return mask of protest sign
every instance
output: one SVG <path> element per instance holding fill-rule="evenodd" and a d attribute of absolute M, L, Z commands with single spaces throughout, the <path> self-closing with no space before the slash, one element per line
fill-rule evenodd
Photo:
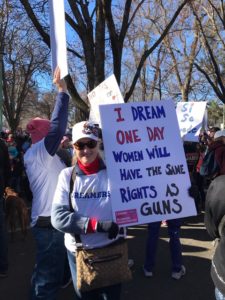
<path fill-rule="evenodd" d="M 89 118 L 89 121 L 91 121 L 98 124 L 101 124 L 99 112 L 99 105 L 104 104 L 123 103 L 124 101 L 122 96 L 114 74 L 113 74 L 104 81 L 88 94 L 88 97 L 91 107 Z"/>
<path fill-rule="evenodd" d="M 120 225 L 138 224 L 184 217 L 196 214 L 194 200 L 188 196 L 188 188 L 191 186 L 182 142 L 179 131 L 174 103 L 169 100 L 167 101 L 137 102 L 126 104 L 104 105 L 100 105 L 100 112 L 107 170 L 110 184 L 110 191 L 111 195 L 114 220 Z"/>
<path fill-rule="evenodd" d="M 63 78 L 68 74 L 67 55 L 66 39 L 65 24 L 64 0 L 49 0 L 49 5 L 50 27 L 50 41 L 51 45 L 52 65 L 52 71 L 53 73 L 55 69 L 58 65 L 59 66 L 61 73 L 61 78 Z"/>
<path fill-rule="evenodd" d="M 198 142 L 198 138 L 203 125 L 203 121 L 205 117 L 206 102 L 179 102 L 176 109 L 180 132 L 183 141 L 189 141 Z"/>

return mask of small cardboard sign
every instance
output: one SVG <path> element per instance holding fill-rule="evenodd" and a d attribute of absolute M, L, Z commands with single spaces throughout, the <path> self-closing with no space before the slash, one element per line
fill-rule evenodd
<path fill-rule="evenodd" d="M 113 74 L 104 81 L 88 94 L 88 97 L 91 107 L 89 118 L 90 119 L 88 120 L 101 125 L 101 123 L 99 111 L 99 105 L 104 104 L 123 103 L 124 101 L 122 96 L 114 74 Z"/>

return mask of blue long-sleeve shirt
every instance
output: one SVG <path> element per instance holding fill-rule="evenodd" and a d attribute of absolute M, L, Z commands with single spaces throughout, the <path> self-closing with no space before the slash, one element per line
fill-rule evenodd
<path fill-rule="evenodd" d="M 52 114 L 51 121 L 50 129 L 47 135 L 44 140 L 45 146 L 49 154 L 53 156 L 56 152 L 59 146 L 63 136 L 65 133 L 67 125 L 68 111 L 69 97 L 66 93 L 62 92 L 61 92 L 57 94 L 55 106 Z"/>

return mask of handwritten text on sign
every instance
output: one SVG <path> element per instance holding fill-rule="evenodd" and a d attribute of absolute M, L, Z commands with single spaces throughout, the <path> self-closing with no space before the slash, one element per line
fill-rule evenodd
<path fill-rule="evenodd" d="M 113 74 L 105 80 L 100 84 L 93 90 L 88 94 L 88 98 L 91 105 L 91 108 L 89 117 L 89 121 L 95 122 L 99 124 L 101 124 L 99 112 L 99 105 L 108 104 L 120 103 L 124 103 L 123 97 L 122 96 L 114 74 Z"/>
<path fill-rule="evenodd" d="M 197 142 L 200 131 L 202 127 L 202 124 L 205 112 L 206 104 L 206 102 L 179 102 L 177 105 L 177 109 L 176 109 L 178 121 L 180 129 L 180 134 L 184 141 L 193 141 Z"/>
<path fill-rule="evenodd" d="M 193 199 L 189 197 L 187 191 L 190 186 L 190 181 L 182 143 L 179 131 L 174 104 L 172 101 L 157 101 L 146 104 L 145 102 L 125 104 L 105 105 L 100 105 L 100 113 L 102 125 L 104 145 L 108 176 L 109 176 L 114 218 L 118 224 L 141 224 L 161 220 L 178 218 L 195 214 L 196 213 Z"/>

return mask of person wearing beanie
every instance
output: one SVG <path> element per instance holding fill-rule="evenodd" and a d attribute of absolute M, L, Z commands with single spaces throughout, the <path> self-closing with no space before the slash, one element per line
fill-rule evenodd
<path fill-rule="evenodd" d="M 65 133 L 67 125 L 69 97 L 67 91 L 66 83 L 60 79 L 60 70 L 56 67 L 53 83 L 57 86 L 58 92 L 52 116 L 50 121 L 45 119 L 37 118 L 32 119 L 27 125 L 27 132 L 31 135 L 32 145 L 24 154 L 24 163 L 27 176 L 33 196 L 31 212 L 31 228 L 36 244 L 36 260 L 31 281 L 31 300 L 41 299 L 56 300 L 57 292 L 61 285 L 64 269 L 64 259 L 61 258 L 65 256 L 64 234 L 54 229 L 51 223 L 50 217 L 52 202 L 59 174 L 66 166 L 56 154 L 62 138 Z"/>
<path fill-rule="evenodd" d="M 121 293 L 121 283 L 116 284 L 102 288 L 94 289 L 87 292 L 80 291 L 77 287 L 77 276 L 75 254 L 78 240 L 74 239 L 74 235 L 79 235 L 84 248 L 100 248 L 114 243 L 119 237 L 119 228 L 117 224 L 113 222 L 109 184 L 105 165 L 100 155 L 99 147 L 100 143 L 99 135 L 100 131 L 97 125 L 87 121 L 83 121 L 74 125 L 72 132 L 72 142 L 76 159 L 76 165 L 65 169 L 60 173 L 58 182 L 53 201 L 51 217 L 52 223 L 55 228 L 65 233 L 65 245 L 67 250 L 72 277 L 75 291 L 79 299 L 93 300 L 94 299 L 104 299 L 119 300 Z M 74 173 L 76 176 L 71 187 L 71 179 Z M 71 203 L 69 199 L 69 193 L 71 196 Z M 73 206 L 73 210 L 69 209 Z"/>
<path fill-rule="evenodd" d="M 214 157 L 216 161 L 218 166 L 218 170 L 216 176 L 223 175 L 225 175 L 225 130 L 218 130 L 220 131 L 216 131 L 214 135 L 214 139 L 213 143 L 209 146 L 209 151 L 214 151 L 215 155 Z"/>

